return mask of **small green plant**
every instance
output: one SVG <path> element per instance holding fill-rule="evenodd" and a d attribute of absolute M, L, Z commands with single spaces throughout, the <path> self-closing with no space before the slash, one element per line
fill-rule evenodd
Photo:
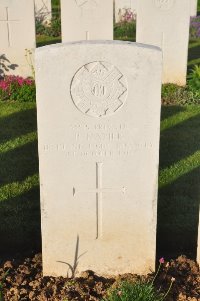
<path fill-rule="evenodd" d="M 200 65 L 195 65 L 191 72 L 188 76 L 188 85 L 190 90 L 197 91 L 200 93 Z"/>
<path fill-rule="evenodd" d="M 137 282 L 131 282 L 123 281 L 119 286 L 119 287 L 114 289 L 109 292 L 107 298 L 102 301 L 160 301 L 163 299 L 162 298 L 161 294 L 157 293 L 154 288 L 152 284 L 153 283 Z"/>
<path fill-rule="evenodd" d="M 167 105 L 185 105 L 196 104 L 200 104 L 200 91 L 196 90 L 190 88 L 190 84 L 189 84 L 186 86 L 180 86 L 173 84 L 164 84 L 162 87 L 162 104 Z"/>
<path fill-rule="evenodd" d="M 58 17 L 54 18 L 56 17 L 52 18 L 50 26 L 46 27 L 45 30 L 44 34 L 47 36 L 52 37 L 57 37 L 61 36 L 61 21 L 60 17 Z"/>
<path fill-rule="evenodd" d="M 8 274 L 9 272 L 9 268 L 4 274 L 0 282 L 0 301 L 4 301 L 3 292 L 4 280 L 5 282 L 6 277 Z"/>
<path fill-rule="evenodd" d="M 33 60 L 33 54 L 31 50 L 29 49 L 25 49 L 26 52 L 25 55 L 26 60 L 31 70 L 32 76 L 35 80 L 35 72 Z"/>
<path fill-rule="evenodd" d="M 133 41 L 135 39 L 136 29 L 136 21 L 132 20 L 134 21 L 128 22 L 124 22 L 115 24 L 114 31 L 114 33 L 115 39 L 122 40 L 126 40 Z"/>
<path fill-rule="evenodd" d="M 165 300 L 169 293 L 175 280 L 173 277 L 171 280 L 171 282 L 169 287 L 166 293 L 164 294 L 157 291 L 154 286 L 154 282 L 156 279 L 163 263 L 164 263 L 164 258 L 159 259 L 159 266 L 157 271 L 152 281 L 138 281 L 134 282 L 126 281 L 121 282 L 118 286 L 113 289 L 112 289 L 107 293 L 107 297 L 101 301 L 161 301 Z"/>

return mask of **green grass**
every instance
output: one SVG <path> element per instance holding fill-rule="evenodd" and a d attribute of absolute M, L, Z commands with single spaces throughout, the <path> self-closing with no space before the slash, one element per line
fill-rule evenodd
<path fill-rule="evenodd" d="M 200 189 L 200 105 L 184 106 L 163 106 L 162 111 L 160 157 L 159 193 L 158 204 L 158 256 L 174 257 L 180 254 L 185 254 L 194 258 L 196 254 L 197 238 L 197 228 L 199 208 Z M 0 231 L 0 256 L 3 253 L 9 254 L 12 250 L 17 251 L 28 251 L 30 249 L 40 250 L 40 218 L 39 195 L 38 159 L 37 144 L 36 111 L 36 103 L 0 103 L 0 160 L 1 164 L 0 175 L 0 214 L 1 218 Z"/>
<path fill-rule="evenodd" d="M 36 120 L 36 112 L 35 103 L 0 103 L 0 160 L 1 164 L 0 173 L 0 214 L 1 218 L 0 231 L 0 254 L 4 254 L 9 256 L 10 253 L 19 251 L 21 252 L 34 249 L 36 250 L 40 249 L 40 215 L 39 192 L 38 162 L 37 145 Z"/>
<path fill-rule="evenodd" d="M 191 257 L 196 258 L 198 219 L 200 199 L 200 110 L 200 106 L 195 106 L 166 106 L 162 108 L 161 136 L 160 149 L 160 163 L 159 186 L 158 209 L 158 256 L 175 257 L 181 254 L 185 254 Z"/>

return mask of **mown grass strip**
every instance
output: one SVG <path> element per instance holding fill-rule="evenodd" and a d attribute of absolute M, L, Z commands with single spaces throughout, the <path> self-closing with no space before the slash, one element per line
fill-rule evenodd
<path fill-rule="evenodd" d="M 161 188 L 172 183 L 178 179 L 180 177 L 190 172 L 196 168 L 200 166 L 200 150 L 198 150 L 192 155 L 182 160 L 181 160 L 168 168 L 165 169 L 160 171 L 159 180 L 159 188 Z"/>
<path fill-rule="evenodd" d="M 7 141 L 4 143 L 0 144 L 0 153 L 4 153 L 8 151 L 10 151 L 17 148 L 22 146 L 28 143 L 30 143 L 36 141 L 37 141 L 37 134 L 36 132 L 32 132 L 27 134 L 8 141 Z"/>
<path fill-rule="evenodd" d="M 24 193 L 29 191 L 35 187 L 37 187 L 39 184 L 39 176 L 38 174 L 34 174 L 34 175 L 27 177 L 24 181 L 20 182 L 18 182 L 10 183 L 0 188 L 0 202 L 3 201 L 16 197 L 23 194 Z"/>
<path fill-rule="evenodd" d="M 165 119 L 161 122 L 161 132 L 175 126 L 200 114 L 200 107 L 196 106 L 193 110 L 193 107 L 187 107 L 187 110 L 183 112 L 180 112 L 172 116 Z"/>

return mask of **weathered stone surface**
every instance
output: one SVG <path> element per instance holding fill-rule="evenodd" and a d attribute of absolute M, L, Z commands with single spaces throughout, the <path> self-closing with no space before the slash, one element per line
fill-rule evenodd
<path fill-rule="evenodd" d="M 68 269 L 70 275 L 74 273 L 78 274 L 89 269 L 104 275 L 108 275 L 128 272 L 147 273 L 155 265 L 156 232 L 157 184 L 159 153 L 161 74 L 161 50 L 156 47 L 126 42 L 94 42 L 78 42 L 44 47 L 36 50 L 36 72 L 40 173 L 42 228 L 44 275 L 66 275 Z"/>
<path fill-rule="evenodd" d="M 31 61 L 33 58 L 33 54 L 29 54 L 34 52 L 35 44 L 35 31 L 34 8 L 34 4 L 33 0 L 0 0 L 0 35 L 1 39 L 0 46 L 0 57 L 1 63 L 5 63 L 9 71 L 6 71 L 4 67 L 0 66 L 1 75 L 4 73 L 8 74 L 12 74 L 24 76 L 32 76 L 31 65 Z"/>
<path fill-rule="evenodd" d="M 51 11 L 51 0 L 34 0 L 35 2 L 35 17 L 39 20 L 41 20 L 44 24 L 48 23 L 47 24 L 51 21 L 52 12 Z"/>
<path fill-rule="evenodd" d="M 62 32 L 62 41 L 65 42 L 83 40 L 113 40 L 113 1 L 111 0 L 65 0 L 61 0 L 61 10 Z"/>
<path fill-rule="evenodd" d="M 188 52 L 189 31 L 190 15 L 190 1 L 186 0 L 142 0 L 138 2 L 137 11 L 137 42 L 158 46 L 162 48 L 163 52 L 163 83 L 174 83 L 180 85 L 185 85 L 186 81 L 187 62 Z"/>
<path fill-rule="evenodd" d="M 197 16 L 197 8 L 198 0 L 190 0 L 191 6 L 191 14 L 189 15 L 193 16 Z"/>
<path fill-rule="evenodd" d="M 115 0 L 115 22 L 117 23 L 123 21 L 125 12 L 128 8 L 128 12 L 133 14 L 133 19 L 137 18 L 136 17 L 137 9 L 137 4 L 138 0 Z"/>

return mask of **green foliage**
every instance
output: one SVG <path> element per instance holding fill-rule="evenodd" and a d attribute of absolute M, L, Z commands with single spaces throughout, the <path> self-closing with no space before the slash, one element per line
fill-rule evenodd
<path fill-rule="evenodd" d="M 36 89 L 34 80 L 30 79 L 25 79 L 21 77 L 17 76 L 8 76 L 1 80 L 0 83 L 0 101 L 5 101 L 9 100 L 9 101 L 30 102 L 34 102 L 36 99 Z"/>
<path fill-rule="evenodd" d="M 0 282 L 0 301 L 3 301 L 4 300 L 3 293 L 3 285 L 7 275 L 8 275 L 9 271 L 8 269 L 3 276 Z"/>
<path fill-rule="evenodd" d="M 40 20 L 36 19 L 36 34 L 39 35 L 44 35 L 45 33 L 46 27 L 44 25 Z"/>
<path fill-rule="evenodd" d="M 46 36 L 53 37 L 59 37 L 61 34 L 61 19 L 57 17 L 55 18 L 53 18 L 51 22 L 51 25 L 48 27 L 46 27 L 45 34 Z"/>
<path fill-rule="evenodd" d="M 195 65 L 188 77 L 188 81 L 189 89 L 193 91 L 199 92 L 199 98 L 200 96 L 200 65 Z"/>
<path fill-rule="evenodd" d="M 152 283 L 146 282 L 131 282 L 123 281 L 119 286 L 119 287 L 112 289 L 109 293 L 108 291 L 107 297 L 102 301 L 159 301 L 163 300 L 163 296 L 161 294 L 157 293 Z"/>
<path fill-rule="evenodd" d="M 164 84 L 162 87 L 162 104 L 169 105 L 185 105 L 196 104 L 200 104 L 200 93 L 199 91 L 190 89 L 190 86 L 184 86 L 186 87 L 176 85 L 174 84 Z"/>
<path fill-rule="evenodd" d="M 36 21 L 36 34 L 38 35 L 42 35 L 50 37 L 59 37 L 61 34 L 61 19 L 58 17 L 53 17 L 51 23 L 49 26 L 45 26 L 40 20 Z"/>
<path fill-rule="evenodd" d="M 10 97 L 11 102 L 12 101 L 27 102 L 34 102 L 36 99 L 36 90 L 34 85 L 23 85 L 19 87 L 13 87 L 13 91 Z"/>
<path fill-rule="evenodd" d="M 114 31 L 114 33 L 115 39 L 120 40 L 126 40 L 133 41 L 135 40 L 136 30 L 136 21 L 131 21 L 133 22 L 126 22 L 115 24 Z"/>

